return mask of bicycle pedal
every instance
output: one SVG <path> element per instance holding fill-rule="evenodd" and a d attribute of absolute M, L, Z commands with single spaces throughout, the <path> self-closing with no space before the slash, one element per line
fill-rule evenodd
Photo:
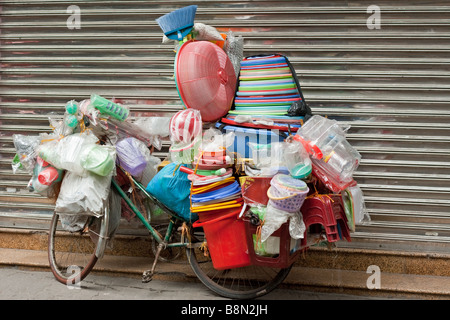
<path fill-rule="evenodd" d="M 153 276 L 153 272 L 152 274 L 151 270 L 146 270 L 148 271 L 144 271 L 142 277 L 142 281 L 143 283 L 147 283 L 151 281 Z"/>

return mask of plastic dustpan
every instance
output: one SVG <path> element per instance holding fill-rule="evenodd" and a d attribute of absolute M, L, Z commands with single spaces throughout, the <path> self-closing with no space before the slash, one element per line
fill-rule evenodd
<path fill-rule="evenodd" d="M 187 41 L 178 51 L 175 60 L 175 81 L 180 98 L 186 107 L 200 110 L 203 121 L 209 122 L 218 120 L 230 110 L 235 93 L 237 78 L 232 64 L 226 53 L 218 46 L 208 41 Z"/>

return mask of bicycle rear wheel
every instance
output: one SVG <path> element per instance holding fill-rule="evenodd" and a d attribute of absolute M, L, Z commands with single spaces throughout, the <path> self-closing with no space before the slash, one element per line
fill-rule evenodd
<path fill-rule="evenodd" d="M 224 270 L 216 270 L 213 266 L 212 261 L 208 254 L 205 254 L 204 247 L 197 245 L 204 242 L 204 237 L 203 230 L 200 228 L 192 232 L 192 239 L 196 239 L 192 246 L 186 249 L 187 258 L 194 272 L 200 281 L 212 291 L 221 296 L 233 299 L 252 299 L 263 296 L 276 288 L 288 275 L 292 267 L 284 268 L 276 268 L 261 266 L 250 266 Z"/>
<path fill-rule="evenodd" d="M 48 257 L 51 270 L 57 280 L 62 283 L 68 285 L 72 285 L 78 283 L 86 277 L 92 270 L 98 259 L 96 255 L 97 243 L 96 238 L 99 233 L 103 217 L 99 218 L 90 216 L 86 218 L 84 225 L 80 230 L 72 232 L 62 230 L 61 215 L 55 212 L 52 219 L 49 232 L 48 247 Z"/>

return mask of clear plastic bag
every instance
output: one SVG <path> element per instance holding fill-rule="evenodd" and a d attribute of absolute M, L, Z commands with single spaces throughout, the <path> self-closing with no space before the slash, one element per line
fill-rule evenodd
<path fill-rule="evenodd" d="M 308 120 L 298 131 L 294 139 L 302 143 L 307 151 L 312 155 L 312 160 L 321 170 L 325 172 L 325 179 L 332 181 L 340 181 L 347 182 L 352 180 L 353 173 L 357 168 L 361 160 L 361 156 L 357 150 L 350 145 L 345 136 L 349 126 L 342 125 L 335 120 L 332 120 L 316 115 Z"/>
<path fill-rule="evenodd" d="M 82 176 L 72 172 L 67 172 L 63 180 L 55 207 L 55 211 L 59 213 L 70 214 L 76 214 L 91 215 L 99 217 L 104 214 L 103 209 L 109 193 L 112 175 L 112 173 L 106 176 L 102 176 L 89 172 L 84 176 Z"/>
<path fill-rule="evenodd" d="M 276 208 L 272 205 L 270 200 L 269 200 L 264 218 L 264 222 L 261 231 L 261 242 L 265 241 L 269 238 L 272 233 L 279 229 L 281 225 L 289 220 L 289 230 L 291 238 L 295 239 L 299 239 L 303 238 L 306 227 L 303 221 L 303 218 L 300 211 L 296 212 L 287 212 Z"/>
<path fill-rule="evenodd" d="M 215 27 L 201 23 L 194 23 L 193 30 L 193 35 L 195 40 L 200 41 L 223 41 L 223 39 L 220 33 Z"/>
<path fill-rule="evenodd" d="M 98 141 L 97 137 L 88 131 L 84 132 L 70 135 L 59 140 L 51 140 L 39 146 L 38 153 L 41 158 L 50 163 L 57 168 L 66 170 L 79 175 L 86 175 L 87 171 L 81 164 L 81 158 L 84 152 L 91 149 Z"/>
<path fill-rule="evenodd" d="M 226 44 L 225 42 L 224 50 L 227 54 L 232 64 L 235 71 L 236 77 L 238 77 L 240 71 L 241 63 L 244 57 L 244 40 L 242 36 L 237 36 L 230 30 L 227 34 Z"/>
<path fill-rule="evenodd" d="M 302 179 L 307 177 L 311 171 L 311 161 L 308 154 L 302 145 L 299 141 L 286 142 L 274 142 L 270 144 L 258 144 L 249 142 L 248 144 L 252 150 L 253 163 L 257 168 L 261 170 L 261 176 L 272 176 L 278 173 L 287 173 L 296 178 Z"/>
<path fill-rule="evenodd" d="M 347 193 L 351 199 L 355 227 L 357 225 L 362 225 L 370 222 L 371 220 L 370 216 L 366 208 L 363 193 L 360 187 L 357 185 L 346 189 Z"/>
<path fill-rule="evenodd" d="M 28 136 L 19 134 L 15 134 L 11 137 L 13 137 L 13 142 L 17 153 L 18 159 L 24 170 L 29 173 L 32 174 L 36 164 L 37 150 L 41 142 L 41 136 Z"/>
<path fill-rule="evenodd" d="M 141 117 L 136 119 L 133 123 L 137 126 L 141 128 L 141 130 L 147 133 L 151 136 L 168 137 L 169 135 L 169 126 L 171 117 Z"/>

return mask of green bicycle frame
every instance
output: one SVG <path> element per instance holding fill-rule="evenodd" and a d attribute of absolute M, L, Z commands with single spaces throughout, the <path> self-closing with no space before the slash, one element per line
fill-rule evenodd
<path fill-rule="evenodd" d="M 188 246 L 188 243 L 181 242 L 177 243 L 169 243 L 169 239 L 172 234 L 175 221 L 172 219 L 170 219 L 167 231 L 163 240 L 158 232 L 154 229 L 143 215 L 126 194 L 120 187 L 114 179 L 112 179 L 112 186 L 116 189 L 119 194 L 121 198 L 123 198 L 128 205 L 147 229 L 153 237 L 159 244 L 163 243 L 167 247 L 184 247 Z M 133 182 L 139 190 L 143 192 L 145 196 L 164 208 L 173 218 L 184 221 L 181 217 L 179 217 L 172 211 L 167 208 L 145 190 L 144 186 L 132 177 Z"/>

